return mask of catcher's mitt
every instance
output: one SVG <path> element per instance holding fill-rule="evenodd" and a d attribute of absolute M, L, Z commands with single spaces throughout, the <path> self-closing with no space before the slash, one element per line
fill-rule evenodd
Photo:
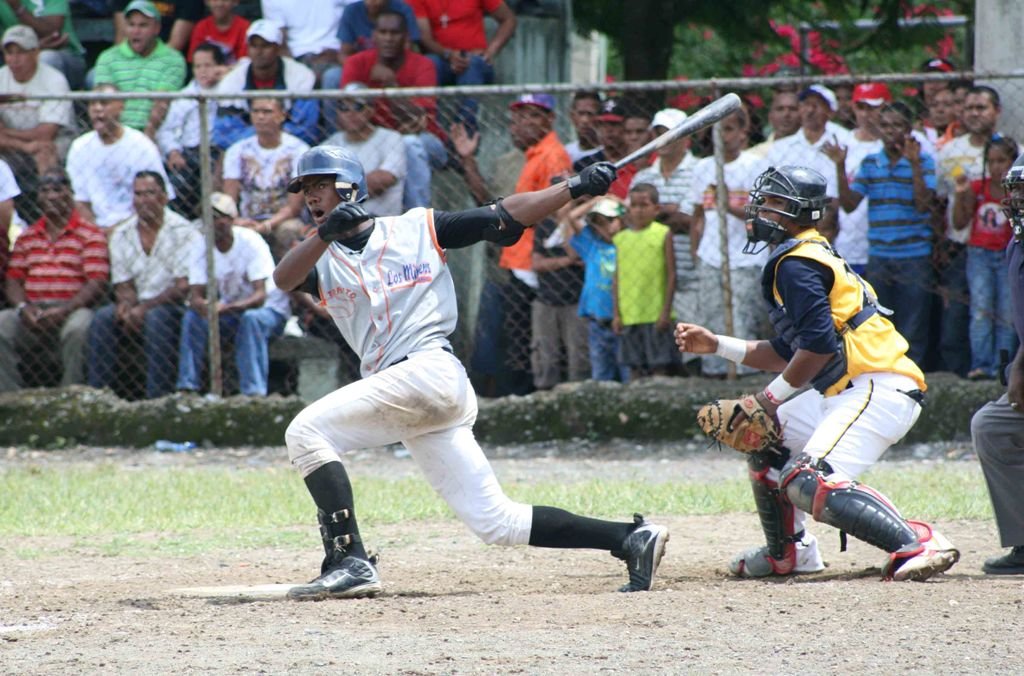
<path fill-rule="evenodd" d="M 697 414 L 697 421 L 703 432 L 710 437 L 743 453 L 752 453 L 760 451 L 781 440 L 782 436 L 780 426 L 775 417 L 769 414 L 756 399 L 752 393 L 735 400 L 715 400 L 701 407 Z"/>

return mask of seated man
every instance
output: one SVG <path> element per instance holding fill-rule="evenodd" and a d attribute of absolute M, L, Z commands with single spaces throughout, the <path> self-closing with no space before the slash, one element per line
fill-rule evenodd
<path fill-rule="evenodd" d="M 61 372 L 60 385 L 84 383 L 86 335 L 93 316 L 92 306 L 99 301 L 106 288 L 109 266 L 106 238 L 97 227 L 83 220 L 76 211 L 69 178 L 61 168 L 54 168 L 41 175 L 39 186 L 43 216 L 18 238 L 13 249 L 5 278 L 6 294 L 12 308 L 0 312 L 0 392 L 16 390 L 26 385 L 24 376 L 29 376 L 40 384 L 46 384 L 44 369 L 58 368 Z"/>
<path fill-rule="evenodd" d="M 224 94 L 263 89 L 296 92 L 311 92 L 317 80 L 314 72 L 294 59 L 284 55 L 284 38 L 281 27 L 272 21 L 262 19 L 253 22 L 247 32 L 248 56 L 241 58 L 235 67 L 225 75 L 218 86 L 218 92 Z M 211 144 L 220 149 L 224 149 L 254 132 L 249 115 L 249 105 L 247 99 L 227 100 L 221 99 L 218 104 L 218 110 Z M 283 100 L 286 116 L 283 130 L 313 145 L 321 136 L 318 127 L 320 108 L 316 99 Z"/>
<path fill-rule="evenodd" d="M 376 126 L 372 122 L 374 107 L 370 100 L 363 98 L 349 98 L 338 101 L 338 123 L 341 130 L 327 139 L 326 144 L 342 148 L 359 161 L 366 171 L 366 185 L 370 197 L 362 204 L 368 212 L 380 216 L 391 216 L 403 213 L 403 194 L 407 163 L 405 145 L 401 135 L 395 131 Z M 362 86 L 354 83 L 346 87 L 347 91 L 359 90 Z"/>
<path fill-rule="evenodd" d="M 70 90 L 63 74 L 52 67 L 40 62 L 39 42 L 35 33 L 27 26 L 17 25 L 5 30 L 2 40 L 5 64 L 0 70 L 0 95 L 22 95 L 30 98 L 0 104 L 0 156 L 10 164 L 19 177 L 24 199 L 18 201 L 26 220 L 35 220 L 39 215 L 35 190 L 38 172 L 60 165 L 72 138 L 75 122 L 70 101 L 32 99 L 37 95 L 63 94 Z"/>
<path fill-rule="evenodd" d="M 72 182 L 77 207 L 83 218 L 103 228 L 109 228 L 132 216 L 133 185 L 134 178 L 140 171 L 149 170 L 159 173 L 166 180 L 166 175 L 157 146 L 144 133 L 120 124 L 120 117 L 124 104 L 122 100 L 96 99 L 89 102 L 88 111 L 93 130 L 77 137 L 69 149 L 66 166 Z M 99 92 L 117 92 L 115 85 L 106 84 L 96 87 Z M 173 188 L 168 187 L 169 197 L 174 198 Z"/>
<path fill-rule="evenodd" d="M 374 46 L 372 36 L 378 16 L 383 11 L 397 11 L 403 15 L 408 30 L 410 43 L 420 43 L 420 34 L 415 15 L 409 5 L 403 0 L 356 0 L 344 8 L 338 30 L 338 37 L 341 43 L 338 62 L 343 65 L 349 56 Z M 325 73 L 323 81 L 325 89 L 332 82 Z"/>
<path fill-rule="evenodd" d="M 289 176 L 299 157 L 309 148 L 308 144 L 282 130 L 285 117 L 281 99 L 252 99 L 251 104 L 251 116 L 256 133 L 233 144 L 224 155 L 223 170 L 223 191 L 241 205 L 240 216 L 234 224 L 254 230 L 269 239 L 273 251 L 278 257 L 284 253 L 303 228 L 297 220 L 301 210 L 301 197 L 287 192 Z"/>
<path fill-rule="evenodd" d="M 90 327 L 88 341 L 88 384 L 94 388 L 114 387 L 118 367 L 119 346 L 125 338 L 141 344 L 145 357 L 145 398 L 154 398 L 171 393 L 174 387 L 178 340 L 187 289 L 188 255 L 199 232 L 194 225 L 167 207 L 168 199 L 164 180 L 159 173 L 144 170 L 136 175 L 134 183 L 134 215 L 111 235 L 109 248 L 111 276 L 116 301 L 99 309 Z M 123 389 L 131 394 L 137 389 L 133 376 Z"/>
<path fill-rule="evenodd" d="M 122 92 L 176 91 L 185 84 L 186 65 L 182 53 L 170 47 L 160 39 L 160 13 L 149 0 L 132 0 L 125 9 L 126 40 L 101 52 L 97 60 L 93 78 L 95 85 L 113 84 Z M 125 102 L 121 121 L 127 126 L 142 131 L 153 140 L 166 114 L 169 102 L 133 99 Z"/>
<path fill-rule="evenodd" d="M 40 58 L 43 63 L 61 72 L 65 77 L 72 89 L 80 89 L 84 83 L 86 67 L 85 51 L 75 32 L 68 0 L 9 0 L 0 4 L 0 30 L 5 30 L 21 24 L 33 31 L 37 38 L 41 51 Z"/>
<path fill-rule="evenodd" d="M 241 394 L 251 396 L 266 396 L 269 362 L 268 344 L 271 338 L 281 334 L 290 311 L 288 295 L 275 286 L 272 276 L 274 264 L 269 248 L 260 236 L 246 228 L 231 226 L 238 213 L 233 198 L 223 193 L 214 193 L 211 197 L 214 215 L 215 244 L 214 259 L 218 292 L 217 305 L 221 341 L 226 344 L 234 343 L 234 354 Z M 190 290 L 189 308 L 183 320 L 179 353 L 178 390 L 201 391 L 201 373 L 206 362 L 208 330 L 206 242 L 199 238 L 191 252 L 188 279 Z"/>
<path fill-rule="evenodd" d="M 337 36 L 343 8 L 347 0 L 305 0 L 298 2 L 291 0 L 261 0 L 262 15 L 265 19 L 273 21 L 282 27 L 285 38 L 286 54 L 312 69 L 319 78 L 327 68 L 337 63 L 340 42 Z"/>
<path fill-rule="evenodd" d="M 185 53 L 190 41 L 191 35 L 196 24 L 203 16 L 204 8 L 202 0 L 176 0 L 172 2 L 153 3 L 158 11 L 157 18 L 160 25 L 159 36 L 170 47 L 178 52 Z M 118 44 L 126 39 L 129 7 L 132 3 L 128 0 L 110 0 L 114 10 L 115 37 L 113 43 Z"/>

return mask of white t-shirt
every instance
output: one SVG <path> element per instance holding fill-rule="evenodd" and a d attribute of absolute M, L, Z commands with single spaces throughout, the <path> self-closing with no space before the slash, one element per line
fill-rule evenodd
<path fill-rule="evenodd" d="M 137 216 L 132 216 L 130 220 L 114 229 L 109 240 L 111 279 L 113 285 L 133 280 L 139 300 L 144 301 L 156 297 L 173 284 L 175 279 L 188 276 L 191 251 L 199 231 L 194 224 L 170 209 L 165 207 L 163 222 L 150 253 L 144 251 L 139 237 Z"/>
<path fill-rule="evenodd" d="M 72 103 L 66 100 L 43 100 L 27 98 L 26 100 L 0 104 L 0 119 L 6 127 L 19 130 L 31 129 L 43 123 L 58 124 L 70 133 L 75 127 Z M 0 94 L 22 94 L 28 97 L 35 95 L 57 95 L 69 92 L 69 86 L 66 78 L 59 70 L 40 62 L 34 76 L 26 82 L 20 83 L 14 77 L 9 67 L 5 66 L 0 69 Z"/>
<path fill-rule="evenodd" d="M 263 238 L 253 230 L 236 226 L 232 228 L 234 240 L 231 248 L 225 253 L 214 247 L 214 268 L 217 279 L 219 301 L 232 302 L 249 297 L 253 292 L 253 282 L 264 279 L 264 287 L 267 294 L 264 306 L 272 309 L 283 317 L 287 317 L 291 314 L 288 295 L 275 286 L 272 275 L 275 266 L 269 246 Z M 198 237 L 194 240 L 188 272 L 188 285 L 205 285 L 208 280 L 204 238 Z"/>
<path fill-rule="evenodd" d="M 564 146 L 566 151 L 569 156 L 572 163 L 576 162 L 580 159 L 594 154 L 602 150 L 604 146 L 599 146 L 585 150 L 581 148 L 578 139 Z"/>
<path fill-rule="evenodd" d="M 173 100 L 163 121 L 156 134 L 156 140 L 161 151 L 165 156 L 174 150 L 181 151 L 188 148 L 197 148 L 200 144 L 200 127 L 199 102 L 195 99 L 190 97 Z M 193 79 L 181 92 L 183 96 L 188 96 L 215 92 L 216 88 L 204 89 Z M 210 130 L 212 131 L 217 110 L 217 100 L 209 99 L 206 103 L 207 118 Z"/>
<path fill-rule="evenodd" d="M 837 125 L 827 127 L 825 132 L 814 145 L 808 141 L 802 129 L 790 136 L 777 140 L 770 149 L 763 167 L 801 166 L 815 170 L 822 174 L 827 182 L 826 194 L 830 197 L 838 197 L 838 188 L 836 180 L 836 170 L 834 162 L 820 150 L 826 143 L 837 142 L 841 145 L 849 146 L 850 132 L 844 128 Z"/>
<path fill-rule="evenodd" d="M 720 248 L 719 219 L 716 203 L 716 192 L 710 187 L 718 184 L 715 157 L 707 157 L 698 161 L 693 170 L 693 187 L 690 198 L 691 205 L 704 207 L 704 226 L 702 236 L 697 248 L 697 256 L 703 263 L 717 268 L 721 268 L 722 260 Z M 749 192 L 762 169 L 762 160 L 750 153 L 742 152 L 737 158 L 724 166 L 724 178 L 729 190 L 729 204 L 734 207 L 743 207 L 749 202 Z M 761 267 L 767 258 L 767 250 L 756 254 L 744 254 L 743 249 L 748 240 L 744 220 L 729 214 L 727 218 L 728 250 L 730 268 Z"/>
<path fill-rule="evenodd" d="M 288 48 L 293 57 L 297 58 L 309 54 L 317 54 L 326 49 L 340 50 L 340 41 L 337 35 L 342 13 L 349 0 L 302 0 L 298 2 L 291 0 L 261 0 L 262 17 L 274 21 L 286 28 Z"/>
<path fill-rule="evenodd" d="M 984 146 L 974 146 L 970 141 L 970 134 L 964 134 L 946 143 L 938 152 L 936 159 L 936 191 L 938 195 L 951 196 L 955 191 L 955 180 L 952 173 L 959 166 L 971 181 L 982 179 Z M 946 235 L 948 239 L 960 243 L 966 243 L 970 236 L 971 228 L 967 227 L 961 230 L 953 229 L 951 215 L 954 200 L 950 199 L 947 211 L 947 220 Z"/>
<path fill-rule="evenodd" d="M 407 170 L 405 146 L 401 135 L 393 130 L 377 127 L 367 140 L 359 142 L 349 141 L 343 132 L 336 132 L 325 141 L 325 145 L 336 145 L 350 152 L 359 160 L 367 174 L 376 170 L 383 170 L 393 175 L 398 179 L 396 183 L 379 195 L 371 197 L 363 203 L 363 207 L 370 213 L 381 216 L 392 216 L 401 214 L 404 210 L 402 201 Z"/>
<path fill-rule="evenodd" d="M 133 186 L 135 175 L 141 170 L 158 172 L 164 179 L 169 199 L 175 199 L 174 189 L 167 178 L 159 151 L 154 143 L 142 132 L 128 127 L 122 127 L 123 133 L 117 141 L 108 145 L 103 142 L 95 131 L 87 132 L 73 141 L 68 153 L 66 168 L 71 180 L 75 201 L 90 203 L 97 225 L 103 228 L 112 226 L 130 217 L 133 212 Z"/>
<path fill-rule="evenodd" d="M 240 205 L 240 216 L 259 220 L 269 218 L 287 203 L 287 186 L 292 176 L 296 175 L 298 158 L 310 148 L 305 142 L 287 133 L 282 133 L 280 144 L 274 148 L 265 148 L 260 145 L 257 136 L 250 136 L 231 145 L 225 153 L 223 163 L 223 178 L 237 180 L 241 182 Z"/>
<path fill-rule="evenodd" d="M 835 249 L 852 265 L 863 265 L 867 263 L 869 254 L 868 233 L 869 224 L 868 215 L 868 201 L 865 197 L 853 212 L 848 213 L 840 208 L 838 210 L 838 221 L 839 229 L 835 242 Z M 863 159 L 869 155 L 881 151 L 883 147 L 882 140 L 860 141 L 852 133 L 848 140 L 845 167 L 848 183 L 852 184 Z"/>
<path fill-rule="evenodd" d="M 0 160 L 0 201 L 4 201 L 15 198 L 21 194 L 19 186 L 10 167 L 6 161 Z"/>

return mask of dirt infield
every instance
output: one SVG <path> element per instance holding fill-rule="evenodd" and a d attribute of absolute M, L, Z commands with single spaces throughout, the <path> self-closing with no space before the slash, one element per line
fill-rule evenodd
<path fill-rule="evenodd" d="M 999 551 L 992 523 L 943 523 L 942 529 L 962 550 L 962 561 L 947 574 L 927 583 L 884 583 L 877 580 L 878 550 L 851 540 L 849 551 L 839 554 L 835 531 L 816 526 L 829 567 L 821 574 L 780 581 L 741 581 L 728 578 L 724 567 L 732 553 L 760 539 L 754 515 L 658 519 L 673 531 L 654 592 L 624 595 L 613 591 L 626 580 L 623 565 L 605 553 L 485 547 L 456 522 L 431 522 L 373 528 L 366 536 L 381 552 L 385 595 L 372 600 L 295 603 L 284 601 L 243 602 L 183 597 L 169 590 L 178 587 L 296 582 L 311 575 L 320 562 L 315 548 L 249 550 L 188 558 L 117 558 L 66 550 L 66 543 L 30 538 L 0 543 L 0 672 L 13 674 L 320 673 L 413 674 L 458 673 L 873 673 L 1011 673 L 1020 668 L 1024 630 L 1024 577 L 985 577 L 978 570 L 984 558 Z M 495 462 L 499 477 L 635 474 L 639 476 L 691 471 L 735 475 L 735 463 L 716 460 L 565 460 L 535 457 Z M 354 473 L 405 473 L 412 463 L 392 458 L 386 462 L 352 463 Z M 53 557 L 25 560 L 17 555 L 21 548 L 53 551 Z M 202 463 L 202 458 L 169 458 L 152 454 L 154 462 Z"/>

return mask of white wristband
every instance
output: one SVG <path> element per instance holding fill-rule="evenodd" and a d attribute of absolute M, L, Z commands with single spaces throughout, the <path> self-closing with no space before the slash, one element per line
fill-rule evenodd
<path fill-rule="evenodd" d="M 797 392 L 799 388 L 794 387 L 787 382 L 780 373 L 772 382 L 767 385 L 763 391 L 765 398 L 773 404 L 780 405 L 787 399 Z"/>
<path fill-rule="evenodd" d="M 729 336 L 717 335 L 718 344 L 714 354 L 733 362 L 737 363 L 741 363 L 746 356 L 747 344 L 745 340 Z"/>

